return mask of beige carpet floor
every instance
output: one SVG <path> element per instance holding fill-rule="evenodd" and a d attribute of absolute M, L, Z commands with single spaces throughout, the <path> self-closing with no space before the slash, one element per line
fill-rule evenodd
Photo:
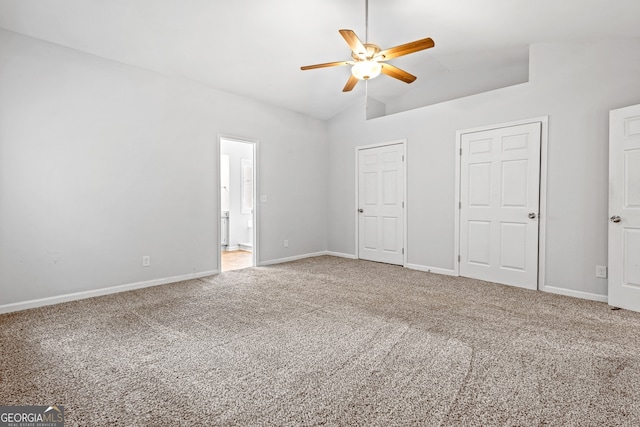
<path fill-rule="evenodd" d="M 161 426 L 165 425 L 248 426 L 640 426 L 640 313 L 612 309 L 605 304 L 467 279 L 442 276 L 381 264 L 328 257 L 319 257 L 285 264 L 234 271 L 211 277 L 14 313 L 0 316 L 0 404 L 64 404 L 68 426 L 84 425 Z"/>

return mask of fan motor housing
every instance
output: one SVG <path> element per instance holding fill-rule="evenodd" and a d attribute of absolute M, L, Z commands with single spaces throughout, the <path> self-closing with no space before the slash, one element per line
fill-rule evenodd
<path fill-rule="evenodd" d="M 367 43 L 363 45 L 366 49 L 366 52 L 352 52 L 351 56 L 354 60 L 359 61 L 363 61 L 377 59 L 385 59 L 383 58 L 376 58 L 381 49 L 378 45 Z"/>

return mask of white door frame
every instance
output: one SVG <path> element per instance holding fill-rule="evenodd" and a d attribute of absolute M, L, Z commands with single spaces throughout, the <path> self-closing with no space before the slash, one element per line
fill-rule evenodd
<path fill-rule="evenodd" d="M 454 271 L 456 276 L 460 276 L 460 266 L 459 262 L 460 248 L 460 205 L 461 201 L 460 197 L 461 187 L 461 159 L 462 135 L 465 134 L 521 125 L 541 122 L 540 167 L 540 192 L 538 224 L 539 224 L 538 257 L 538 275 L 537 288 L 544 291 L 545 281 L 545 268 L 546 228 L 546 205 L 547 171 L 548 127 L 549 116 L 542 116 L 535 118 L 527 119 L 461 130 L 456 132 L 455 193 L 454 222 L 455 220 L 454 237 L 455 241 L 454 266 Z"/>
<path fill-rule="evenodd" d="M 407 139 L 401 139 L 387 142 L 365 145 L 355 146 L 355 201 L 354 216 L 355 224 L 355 258 L 359 260 L 359 215 L 357 211 L 359 204 L 359 152 L 363 150 L 393 145 L 402 145 L 402 151 L 404 159 L 402 163 L 403 194 L 402 195 L 404 203 L 403 216 L 403 262 L 402 267 L 406 266 L 408 254 L 407 241 L 408 231 L 407 216 L 408 207 L 407 200 L 407 164 L 408 160 L 407 153 Z"/>
<path fill-rule="evenodd" d="M 218 263 L 218 271 L 222 272 L 222 259 L 220 239 L 221 237 L 221 222 L 222 214 L 220 205 L 221 199 L 220 174 L 221 144 L 221 140 L 226 140 L 241 143 L 251 144 L 253 149 L 253 208 L 252 223 L 253 243 L 252 258 L 253 266 L 258 266 L 260 258 L 259 255 L 259 234 L 258 230 L 259 218 L 259 206 L 258 202 L 259 187 L 260 183 L 258 179 L 259 173 L 259 141 L 255 139 L 226 135 L 227 134 L 218 134 L 216 141 L 216 156 L 217 165 L 216 170 L 217 172 L 215 181 L 216 183 L 217 205 L 217 232 L 218 238 L 216 243 L 216 247 Z"/>

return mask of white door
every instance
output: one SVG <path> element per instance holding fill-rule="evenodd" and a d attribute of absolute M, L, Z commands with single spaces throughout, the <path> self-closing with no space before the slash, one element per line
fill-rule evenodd
<path fill-rule="evenodd" d="M 610 305 L 640 312 L 640 105 L 610 111 L 609 174 L 609 238 L 608 261 L 609 268 L 608 291 L 608 301 Z"/>
<path fill-rule="evenodd" d="M 359 258 L 374 261 L 403 265 L 404 257 L 404 144 L 394 144 L 358 150 L 358 242 Z"/>
<path fill-rule="evenodd" d="M 460 221 L 460 275 L 473 278 L 531 289 L 537 289 L 538 264 L 540 161 L 541 122 L 533 123 L 463 134 L 461 136 Z"/>

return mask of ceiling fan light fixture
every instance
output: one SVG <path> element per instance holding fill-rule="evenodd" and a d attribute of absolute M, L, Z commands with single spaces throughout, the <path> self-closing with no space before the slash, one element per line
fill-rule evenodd
<path fill-rule="evenodd" d="M 387 62 L 381 63 L 398 57 L 434 47 L 434 41 L 430 38 L 426 38 L 407 43 L 383 50 L 376 44 L 368 43 L 368 0 L 365 0 L 365 44 L 360 40 L 353 30 L 345 29 L 340 29 L 339 32 L 350 48 L 352 60 L 332 62 L 300 67 L 304 70 L 347 65 L 352 65 L 351 74 L 342 92 L 349 92 L 355 87 L 359 80 L 367 80 L 377 77 L 384 70 L 384 74 L 406 83 L 412 83 L 417 77 Z"/>
<path fill-rule="evenodd" d="M 354 64 L 351 70 L 353 76 L 360 80 L 366 80 L 371 79 L 376 77 L 380 74 L 382 67 L 380 63 L 376 61 L 367 60 L 365 61 L 361 61 Z"/>

